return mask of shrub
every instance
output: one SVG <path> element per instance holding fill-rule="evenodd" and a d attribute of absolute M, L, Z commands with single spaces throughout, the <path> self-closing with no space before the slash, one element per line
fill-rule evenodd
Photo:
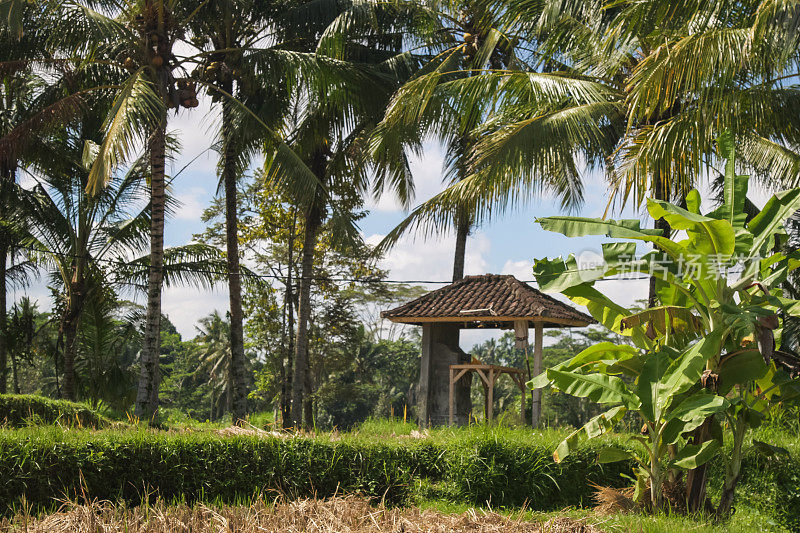
<path fill-rule="evenodd" d="M 84 493 L 90 498 L 137 503 L 148 493 L 168 500 L 232 502 L 258 494 L 281 493 L 294 497 L 325 496 L 356 492 L 394 504 L 408 503 L 417 480 L 452 483 L 460 500 L 478 503 L 489 501 L 494 505 L 520 505 L 526 501 L 536 510 L 586 503 L 591 488 L 586 480 L 608 485 L 620 484 L 619 471 L 630 471 L 630 465 L 606 465 L 602 469 L 595 464 L 596 448 L 578 452 L 572 459 L 557 466 L 551 459 L 549 444 L 520 447 L 519 443 L 498 441 L 489 433 L 475 437 L 456 437 L 445 440 L 376 440 L 366 439 L 222 437 L 206 433 L 158 433 L 140 429 L 123 431 L 64 431 L 57 428 L 32 428 L 0 432 L 0 500 L 8 509 L 23 496 L 36 507 L 51 507 L 56 499 Z"/>
<path fill-rule="evenodd" d="M 104 417 L 89 407 L 83 404 L 62 400 L 54 400 L 39 396 L 26 395 L 0 394 L 0 424 L 14 428 L 45 424 L 57 424 L 72 427 L 95 428 L 107 427 L 112 423 Z"/>

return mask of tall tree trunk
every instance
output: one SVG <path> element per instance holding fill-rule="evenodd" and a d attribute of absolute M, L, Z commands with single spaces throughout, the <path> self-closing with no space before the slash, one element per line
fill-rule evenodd
<path fill-rule="evenodd" d="M 668 184 L 660 178 L 658 173 L 653 178 L 653 192 L 655 200 L 669 201 L 669 197 Z M 656 276 L 651 276 L 649 280 L 648 303 L 648 307 L 652 308 L 657 306 L 658 302 L 656 290 Z M 664 218 L 654 221 L 654 228 L 662 230 L 663 236 L 669 238 L 671 233 L 671 229 L 668 222 Z M 654 245 L 656 249 L 658 248 Z"/>
<path fill-rule="evenodd" d="M 7 233 L 0 234 L 0 394 L 7 392 L 7 368 L 8 350 L 6 337 L 7 319 L 7 269 L 10 243 Z M 5 218 L 12 186 L 15 182 L 16 176 L 16 166 L 5 163 L 0 163 L 0 219 Z"/>
<path fill-rule="evenodd" d="M 62 390 L 62 397 L 71 401 L 76 401 L 75 374 L 74 364 L 77 351 L 77 334 L 84 303 L 84 285 L 79 281 L 80 277 L 79 271 L 83 269 L 78 258 L 78 264 L 74 275 L 76 280 L 70 283 L 68 290 L 68 299 L 66 307 L 61 323 L 61 337 L 64 342 L 63 348 L 64 376 Z"/>
<path fill-rule="evenodd" d="M 6 329 L 8 320 L 7 317 L 7 286 L 6 279 L 7 273 L 8 247 L 5 236 L 0 236 L 0 394 L 7 393 L 7 354 Z"/>
<path fill-rule="evenodd" d="M 151 188 L 150 262 L 148 280 L 148 296 L 144 337 L 141 355 L 141 368 L 135 408 L 136 415 L 151 422 L 156 414 L 158 406 L 158 391 L 160 379 L 159 361 L 160 357 L 161 296 L 163 275 L 165 192 L 165 158 L 166 112 L 161 116 L 161 122 L 154 132 L 149 141 L 151 176 Z"/>
<path fill-rule="evenodd" d="M 62 397 L 67 400 L 76 401 L 75 372 L 74 367 L 75 357 L 77 350 L 77 334 L 79 318 L 79 314 L 72 304 L 65 315 L 63 323 L 63 330 L 64 348 L 63 352 L 64 368 L 64 375 L 62 389 Z"/>
<path fill-rule="evenodd" d="M 287 277 L 285 295 L 285 303 L 287 311 L 287 333 L 288 345 L 283 384 L 282 383 L 281 415 L 282 425 L 284 429 L 292 428 L 291 407 L 291 395 L 293 379 L 294 333 L 294 288 L 293 284 L 294 258 L 294 247 L 297 215 L 295 210 L 293 214 L 289 240 Z"/>
<path fill-rule="evenodd" d="M 233 119 L 229 102 L 223 105 L 222 134 L 224 148 L 223 155 L 223 178 L 225 190 L 225 211 L 228 281 L 230 312 L 230 329 L 231 357 L 229 383 L 231 389 L 231 415 L 234 423 L 244 419 L 247 413 L 247 380 L 244 351 L 242 297 L 238 240 L 237 187 L 236 162 L 236 152 L 230 138 Z M 229 95 L 232 89 L 232 84 L 229 80 L 224 88 Z"/>
<path fill-rule="evenodd" d="M 464 275 L 465 263 L 466 244 L 471 228 L 471 222 L 467 213 L 461 212 L 457 215 L 456 232 L 456 239 L 454 259 L 453 275 L 452 279 L 454 282 L 463 279 Z"/>
<path fill-rule="evenodd" d="M 292 384 L 292 420 L 294 427 L 299 428 L 303 425 L 303 409 L 307 383 L 307 375 L 309 371 L 308 358 L 308 349 L 309 345 L 308 328 L 311 311 L 311 284 L 312 286 L 314 251 L 320 223 L 320 210 L 315 199 L 314 204 L 308 209 L 305 218 L 304 237 L 301 261 L 301 275 L 299 285 L 298 320 L 294 359 L 294 376 Z"/>

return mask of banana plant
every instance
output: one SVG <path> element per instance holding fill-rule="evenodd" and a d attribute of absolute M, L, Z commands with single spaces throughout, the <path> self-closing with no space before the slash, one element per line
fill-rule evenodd
<path fill-rule="evenodd" d="M 537 219 L 543 228 L 570 236 L 602 235 L 616 240 L 602 245 L 603 263 L 581 269 L 576 257 L 537 260 L 533 272 L 542 291 L 559 292 L 586 308 L 603 326 L 630 339 L 630 346 L 597 345 L 531 381 L 536 388 L 548 383 L 565 392 L 616 405 L 566 439 L 556 452 L 556 460 L 562 458 L 582 438 L 596 436 L 611 428 L 625 411 L 635 410 L 645 422 L 646 434 L 637 438 L 647 449 L 646 457 L 629 456 L 639 463 L 638 485 L 650 482 L 652 507 L 660 509 L 664 466 L 669 470 L 691 469 L 687 477 L 687 504 L 696 511 L 705 500 L 705 462 L 718 451 L 725 427 L 733 433 L 734 453 L 729 457 L 723 496 L 717 513 L 726 516 L 730 513 L 741 460 L 741 446 L 745 434 L 775 402 L 795 401 L 798 384 L 776 366 L 772 358 L 779 346 L 783 317 L 800 315 L 800 302 L 783 296 L 781 286 L 788 274 L 800 266 L 800 253 L 782 249 L 786 239 L 784 221 L 800 208 L 800 188 L 775 194 L 750 221 L 744 210 L 749 177 L 736 174 L 733 137 L 725 133 L 718 141 L 719 156 L 726 160 L 722 206 L 701 215 L 701 197 L 695 189 L 686 194 L 686 208 L 660 200 L 647 200 L 648 213 L 656 220 L 665 219 L 676 233 L 674 239 L 663 236 L 660 230 L 642 229 L 638 220 L 610 220 L 565 216 Z M 594 286 L 598 279 L 643 275 L 654 277 L 659 304 L 643 311 L 631 311 L 608 298 Z M 655 245 L 652 251 L 637 257 L 635 248 L 639 242 Z M 602 460 L 629 455 L 618 450 L 606 453 Z"/>
<path fill-rule="evenodd" d="M 581 440 L 598 436 L 612 429 L 628 411 L 637 411 L 644 423 L 641 434 L 631 437 L 643 445 L 642 450 L 636 451 L 615 447 L 604 449 L 597 459 L 601 462 L 632 460 L 637 464 L 637 499 L 641 499 L 648 480 L 650 484 L 650 503 L 655 510 L 662 507 L 663 482 L 670 471 L 697 467 L 714 456 L 721 444 L 719 440 L 710 440 L 700 445 L 690 444 L 683 435 L 702 425 L 706 418 L 729 408 L 729 403 L 725 398 L 696 385 L 702 378 L 706 361 L 718 351 L 721 335 L 716 333 L 701 340 L 682 352 L 666 344 L 646 354 L 632 346 L 603 343 L 588 348 L 570 360 L 549 369 L 530 383 L 534 388 L 549 384 L 563 392 L 611 406 L 609 410 L 597 416 L 565 439 L 554 452 L 554 459 L 561 462 Z"/>

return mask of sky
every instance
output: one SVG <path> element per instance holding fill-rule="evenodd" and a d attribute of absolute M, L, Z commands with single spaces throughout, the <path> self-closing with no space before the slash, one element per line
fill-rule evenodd
<path fill-rule="evenodd" d="M 512 274 L 522 280 L 532 280 L 532 266 L 535 259 L 574 253 L 579 256 L 599 252 L 603 239 L 598 237 L 570 238 L 543 230 L 535 223 L 534 218 L 564 214 L 555 198 L 545 196 L 533 199 L 525 207 L 506 214 L 476 229 L 467 241 L 465 274 Z M 166 225 L 165 246 L 184 245 L 205 228 L 200 215 L 217 193 L 216 154 L 210 149 L 218 119 L 205 102 L 193 110 L 182 110 L 170 120 L 169 129 L 179 136 L 183 149 L 169 170 L 174 177 L 173 194 L 180 202 L 180 207 Z M 411 234 L 403 238 L 383 259 L 381 266 L 389 271 L 389 278 L 395 280 L 447 280 L 451 278 L 455 239 L 453 233 L 422 239 Z M 196 321 L 215 310 L 226 311 L 228 303 L 226 285 L 220 284 L 211 290 L 182 287 L 164 288 L 162 309 L 185 339 L 196 336 Z M 416 188 L 415 204 L 425 201 L 442 190 L 443 154 L 440 146 L 428 142 L 421 156 L 411 159 Z M 359 225 L 367 243 L 376 243 L 407 215 L 391 196 L 367 202 L 370 213 Z M 584 204 L 574 214 L 591 217 L 602 216 L 608 202 L 608 187 L 599 173 L 587 174 Z M 620 304 L 629 305 L 647 297 L 647 280 L 620 280 L 603 283 L 600 289 Z M 483 330 L 466 330 L 461 337 L 462 348 L 469 349 L 473 344 L 503 333 Z M 50 307 L 48 291 L 42 282 L 23 291 L 39 301 L 42 308 Z M 622 212 L 614 212 L 614 218 L 639 218 L 646 223 L 651 222 L 629 207 Z M 763 204 L 766 193 L 756 190 L 753 195 L 757 204 Z M 11 295 L 16 300 L 23 290 Z M 442 285 L 427 285 L 431 290 Z"/>

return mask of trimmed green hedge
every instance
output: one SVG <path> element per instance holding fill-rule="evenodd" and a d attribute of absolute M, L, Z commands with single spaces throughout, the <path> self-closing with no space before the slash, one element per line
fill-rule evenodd
<path fill-rule="evenodd" d="M 587 503 L 592 488 L 587 481 L 617 486 L 626 482 L 619 473 L 631 471 L 626 463 L 607 465 L 601 469 L 594 461 L 599 447 L 589 445 L 558 466 L 551 459 L 551 448 L 544 445 L 525 445 L 503 442 L 488 435 L 442 441 L 419 440 L 411 441 L 340 440 L 296 438 L 219 437 L 201 433 L 165 434 L 142 430 L 87 432 L 43 428 L 0 432 L 0 502 L 5 502 L 4 513 L 24 496 L 31 505 L 48 507 L 57 499 L 83 493 L 92 498 L 138 502 L 149 492 L 170 500 L 234 501 L 260 493 L 281 493 L 296 497 L 327 496 L 344 492 L 358 492 L 396 504 L 408 503 L 417 480 L 446 484 L 461 500 L 479 503 L 490 501 L 493 506 L 514 506 L 526 503 L 532 508 L 544 510 Z"/>
<path fill-rule="evenodd" d="M 489 503 L 495 508 L 524 506 L 541 511 L 591 505 L 592 485 L 627 486 L 632 465 L 626 462 L 599 465 L 595 462 L 598 451 L 610 441 L 625 446 L 625 435 L 612 435 L 605 441 L 589 441 L 559 465 L 551 461 L 554 444 L 564 436 L 555 430 L 536 434 L 501 430 L 440 432 L 426 439 L 378 438 L 373 437 L 263 438 L 244 436 L 222 437 L 206 432 L 169 433 L 140 429 L 89 431 L 49 427 L 0 430 L 0 516 L 21 503 L 22 497 L 38 508 L 53 508 L 58 500 L 84 494 L 89 498 L 139 503 L 145 495 L 172 500 L 237 502 L 257 494 L 305 497 L 357 492 L 394 504 L 406 504 L 421 496 L 479 505 Z M 795 459 L 781 456 L 765 458 L 751 449 L 745 454 L 736 507 L 757 509 L 790 530 L 800 530 L 800 467 L 795 444 L 788 448 Z M 718 494 L 722 463 L 713 462 L 710 492 Z"/>
<path fill-rule="evenodd" d="M 54 400 L 39 396 L 26 395 L 0 394 L 0 426 L 9 426 L 15 428 L 45 424 L 58 424 L 71 427 L 98 428 L 111 426 L 110 420 L 83 404 L 62 400 Z"/>

